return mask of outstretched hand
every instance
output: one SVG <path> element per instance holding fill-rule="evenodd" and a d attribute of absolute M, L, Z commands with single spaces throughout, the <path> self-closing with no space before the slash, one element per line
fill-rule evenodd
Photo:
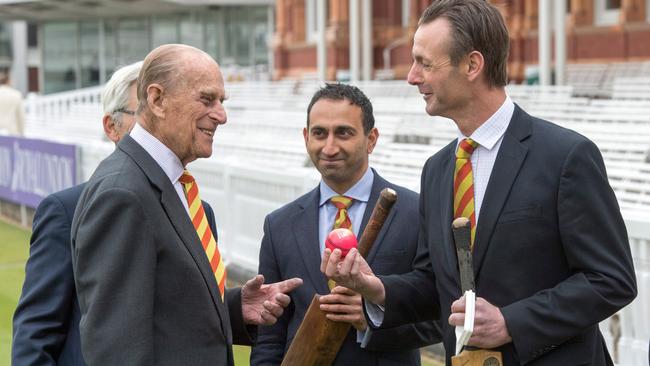
<path fill-rule="evenodd" d="M 372 303 L 379 305 L 384 305 L 385 297 L 385 290 L 382 282 L 374 274 L 368 264 L 358 251 L 354 248 L 349 251 L 344 259 L 341 259 L 341 253 L 340 249 L 331 250 L 326 248 L 321 263 L 321 270 L 328 278 L 333 280 L 339 285 L 350 289 L 358 293 Z"/>
<path fill-rule="evenodd" d="M 280 282 L 264 285 L 264 275 L 258 274 L 244 285 L 241 290 L 241 296 L 242 312 L 245 324 L 260 325 L 273 325 L 283 313 L 284 309 L 290 302 L 290 298 L 287 294 L 302 285 L 302 279 L 298 278 L 293 278 Z"/>

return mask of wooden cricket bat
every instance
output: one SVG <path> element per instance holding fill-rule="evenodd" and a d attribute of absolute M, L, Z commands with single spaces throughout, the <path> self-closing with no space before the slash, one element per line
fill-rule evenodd
<path fill-rule="evenodd" d="M 326 313 L 320 310 L 319 295 L 315 295 L 295 336 L 282 362 L 282 366 L 328 366 L 332 364 L 351 326 L 347 323 L 339 322 L 334 322 L 326 318 Z M 392 207 L 397 199 L 396 191 L 385 187 L 381 192 L 368 223 L 358 243 L 358 251 L 365 259 L 370 251 Z"/>
<path fill-rule="evenodd" d="M 481 349 L 473 350 L 464 349 L 461 353 L 451 358 L 452 366 L 502 366 L 503 364 L 502 357 L 500 352 Z"/>

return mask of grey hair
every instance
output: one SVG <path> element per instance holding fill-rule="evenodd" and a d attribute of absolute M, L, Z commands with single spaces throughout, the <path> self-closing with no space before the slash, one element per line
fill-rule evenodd
<path fill-rule="evenodd" d="M 129 99 L 129 88 L 136 83 L 143 62 L 139 61 L 123 67 L 115 71 L 105 86 L 102 93 L 101 98 L 103 106 L 103 111 L 105 115 L 110 115 L 113 120 L 119 125 L 122 121 L 122 115 L 119 111 L 127 108 Z"/>

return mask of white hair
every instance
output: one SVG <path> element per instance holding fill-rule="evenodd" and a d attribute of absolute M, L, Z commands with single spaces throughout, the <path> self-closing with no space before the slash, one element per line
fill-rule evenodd
<path fill-rule="evenodd" d="M 113 120 L 119 125 L 122 121 L 122 115 L 119 111 L 127 108 L 129 99 L 129 88 L 136 83 L 143 61 L 139 61 L 123 67 L 115 71 L 104 87 L 101 98 L 103 106 L 104 115 L 110 115 Z"/>

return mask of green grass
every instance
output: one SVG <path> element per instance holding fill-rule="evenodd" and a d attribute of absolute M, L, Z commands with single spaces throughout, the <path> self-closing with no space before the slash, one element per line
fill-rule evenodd
<path fill-rule="evenodd" d="M 12 317 L 20 295 L 24 278 L 24 266 L 29 253 L 29 241 L 30 231 L 8 224 L 0 220 L 0 280 L 0 325 L 0 366 L 10 365 L 10 355 L 12 331 Z M 250 347 L 240 346 L 234 346 L 235 366 L 249 366 Z M 422 366 L 439 366 L 443 364 L 427 358 L 423 358 Z"/>
<path fill-rule="evenodd" d="M 24 270 L 25 262 L 28 256 L 29 248 L 29 238 L 30 232 L 12 225 L 0 221 L 0 277 L 2 280 L 0 282 L 0 365 L 10 365 L 10 355 L 12 331 L 12 321 L 13 313 L 19 298 L 24 278 Z"/>

